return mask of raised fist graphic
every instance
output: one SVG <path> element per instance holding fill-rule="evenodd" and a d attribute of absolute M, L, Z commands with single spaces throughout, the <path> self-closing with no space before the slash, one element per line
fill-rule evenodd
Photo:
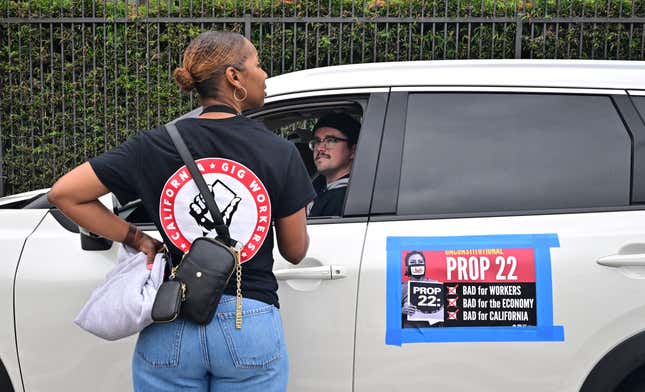
<path fill-rule="evenodd" d="M 209 186 L 211 195 L 217 194 L 220 198 L 225 195 L 228 202 L 224 209 L 220 204 L 217 205 L 225 225 L 230 226 L 233 216 L 237 210 L 238 206 L 242 199 L 235 194 L 231 189 L 219 180 L 217 180 Z M 189 205 L 190 213 L 202 230 L 204 236 L 215 228 L 215 224 L 213 220 L 202 195 L 198 193 L 194 198 L 192 203 Z"/>

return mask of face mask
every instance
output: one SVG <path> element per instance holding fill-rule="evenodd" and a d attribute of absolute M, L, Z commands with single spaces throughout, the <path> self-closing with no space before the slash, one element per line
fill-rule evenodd
<path fill-rule="evenodd" d="M 410 269 L 411 274 L 415 276 L 425 275 L 425 266 L 411 266 Z"/>

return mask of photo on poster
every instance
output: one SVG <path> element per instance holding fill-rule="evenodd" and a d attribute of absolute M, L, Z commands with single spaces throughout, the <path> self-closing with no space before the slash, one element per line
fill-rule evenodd
<path fill-rule="evenodd" d="M 417 251 L 405 252 L 401 286 L 402 300 L 402 328 L 415 328 L 438 327 L 443 325 L 444 317 L 444 306 L 443 283 L 433 279 L 428 274 L 427 261 L 423 252 Z"/>

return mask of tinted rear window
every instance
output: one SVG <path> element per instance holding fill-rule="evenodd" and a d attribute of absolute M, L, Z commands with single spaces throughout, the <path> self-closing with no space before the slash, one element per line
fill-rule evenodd
<path fill-rule="evenodd" d="M 398 214 L 423 214 L 560 209 L 629 205 L 631 140 L 608 96 L 524 94 L 417 93 L 409 96 L 398 207 Z"/>

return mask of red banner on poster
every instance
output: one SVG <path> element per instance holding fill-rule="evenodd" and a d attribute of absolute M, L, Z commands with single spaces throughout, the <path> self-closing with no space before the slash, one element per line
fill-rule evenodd
<path fill-rule="evenodd" d="M 425 278 L 446 283 L 463 282 L 512 283 L 535 282 L 535 273 L 534 252 L 533 248 L 510 248 L 506 249 L 475 249 L 428 251 L 421 251 L 425 260 Z M 413 250 L 402 252 L 402 267 L 404 271 L 412 266 L 406 264 L 405 256 Z M 407 282 L 409 276 L 404 275 L 401 282 Z"/>

